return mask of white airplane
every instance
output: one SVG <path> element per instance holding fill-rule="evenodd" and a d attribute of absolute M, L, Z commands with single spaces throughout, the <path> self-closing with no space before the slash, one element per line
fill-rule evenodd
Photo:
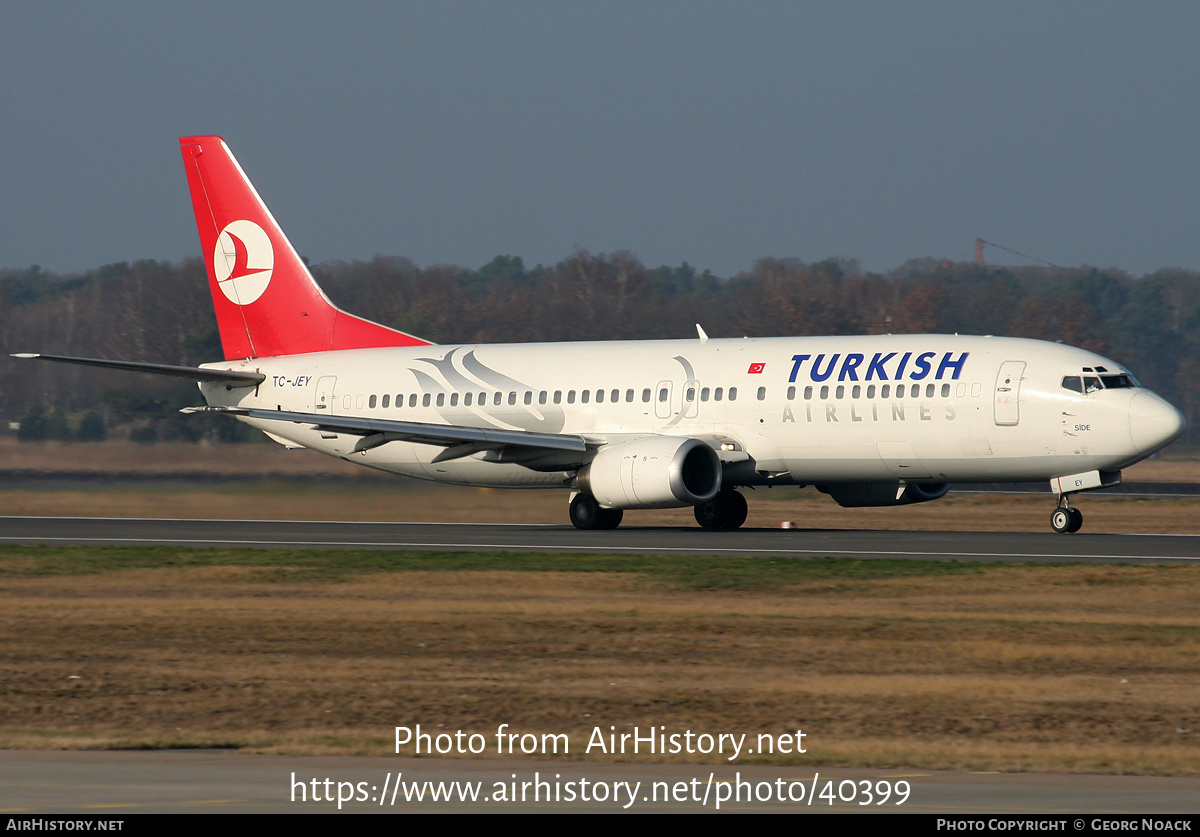
<path fill-rule="evenodd" d="M 1042 341 L 985 336 L 913 335 L 708 339 L 699 325 L 697 340 L 439 346 L 337 310 L 318 286 L 221 138 L 201 135 L 180 140 L 225 358 L 196 368 L 37 354 L 15 355 L 194 378 L 208 406 L 188 410 L 229 413 L 289 448 L 307 448 L 363 465 L 420 479 L 476 486 L 568 489 L 572 524 L 581 529 L 615 528 L 625 510 L 692 506 L 701 527 L 736 528 L 746 520 L 747 506 L 738 486 L 815 486 L 843 506 L 890 506 L 935 500 L 954 483 L 1048 480 L 1059 501 L 1050 521 L 1057 532 L 1076 532 L 1083 523 L 1070 495 L 1120 482 L 1120 470 L 1151 455 L 1179 436 L 1185 423 L 1178 409 L 1145 388 L 1121 364 L 1082 349 Z"/>

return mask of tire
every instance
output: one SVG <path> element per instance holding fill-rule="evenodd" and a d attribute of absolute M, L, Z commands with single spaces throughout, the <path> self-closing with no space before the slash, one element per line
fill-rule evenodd
<path fill-rule="evenodd" d="M 599 505 L 595 498 L 590 495 L 580 493 L 571 502 L 569 512 L 571 522 L 577 529 L 586 530 L 602 528 L 601 523 L 604 510 Z"/>
<path fill-rule="evenodd" d="M 700 526 L 706 529 L 735 529 L 741 526 L 746 520 L 748 508 L 745 498 L 738 492 L 731 490 L 722 490 L 712 501 L 694 506 L 694 516 Z"/>
<path fill-rule="evenodd" d="M 726 507 L 726 516 L 724 528 L 733 529 L 739 528 L 745 523 L 748 513 L 748 505 L 744 496 L 738 492 L 730 490 L 728 493 L 729 501 Z"/>
<path fill-rule="evenodd" d="M 600 508 L 600 522 L 595 528 L 599 529 L 610 530 L 616 529 L 621 523 L 623 516 L 623 511 L 619 509 L 606 509 Z"/>
<path fill-rule="evenodd" d="M 1067 533 L 1074 533 L 1079 531 L 1083 524 L 1083 516 L 1080 510 L 1076 509 L 1070 509 L 1071 521 L 1067 529 Z"/>

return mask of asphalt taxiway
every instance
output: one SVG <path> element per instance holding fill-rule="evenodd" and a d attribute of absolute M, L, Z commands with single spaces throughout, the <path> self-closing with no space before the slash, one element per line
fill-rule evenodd
<path fill-rule="evenodd" d="M 568 526 L 531 525 L 395 523 L 40 517 L 1 517 L 0 543 L 167 545 L 206 547 L 582 552 L 813 557 L 906 558 L 983 561 L 1129 563 L 1192 562 L 1200 559 L 1200 535 L 1140 535 L 852 530 L 810 529 L 742 529 L 734 531 L 710 531 L 697 528 L 625 527 L 610 531 L 580 531 Z"/>

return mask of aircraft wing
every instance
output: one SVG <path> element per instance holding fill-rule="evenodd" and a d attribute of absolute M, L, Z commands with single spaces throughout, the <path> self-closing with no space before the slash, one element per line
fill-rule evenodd
<path fill-rule="evenodd" d="M 222 383 L 234 387 L 253 387 L 263 382 L 267 376 L 259 373 L 236 371 L 140 362 L 85 358 L 36 353 L 13 353 L 11 357 L 22 359 L 36 359 L 138 372 L 180 377 L 203 382 Z"/>
<path fill-rule="evenodd" d="M 558 451 L 583 453 L 608 443 L 602 439 L 592 439 L 579 435 L 552 434 L 526 431 L 330 415 L 252 408 L 214 406 L 183 408 L 184 413 L 215 412 L 275 421 L 285 421 L 314 426 L 318 430 L 364 437 L 356 447 L 356 451 L 366 450 L 392 441 L 403 441 L 446 447 L 433 461 L 440 462 L 467 456 L 477 452 L 513 448 L 529 451 Z"/>

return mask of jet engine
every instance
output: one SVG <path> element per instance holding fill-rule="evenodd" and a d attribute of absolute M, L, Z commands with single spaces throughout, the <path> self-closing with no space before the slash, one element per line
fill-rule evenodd
<path fill-rule="evenodd" d="M 655 436 L 601 448 L 592 461 L 578 472 L 577 480 L 580 490 L 592 495 L 602 507 L 613 509 L 686 507 L 708 502 L 716 496 L 721 486 L 722 466 L 714 449 L 700 439 L 662 436 Z"/>
<path fill-rule="evenodd" d="M 830 495 L 838 504 L 844 507 L 894 506 L 930 501 L 939 499 L 949 491 L 950 484 L 907 484 L 897 498 L 898 483 L 856 483 L 854 484 L 833 484 L 816 486 L 819 490 Z"/>

